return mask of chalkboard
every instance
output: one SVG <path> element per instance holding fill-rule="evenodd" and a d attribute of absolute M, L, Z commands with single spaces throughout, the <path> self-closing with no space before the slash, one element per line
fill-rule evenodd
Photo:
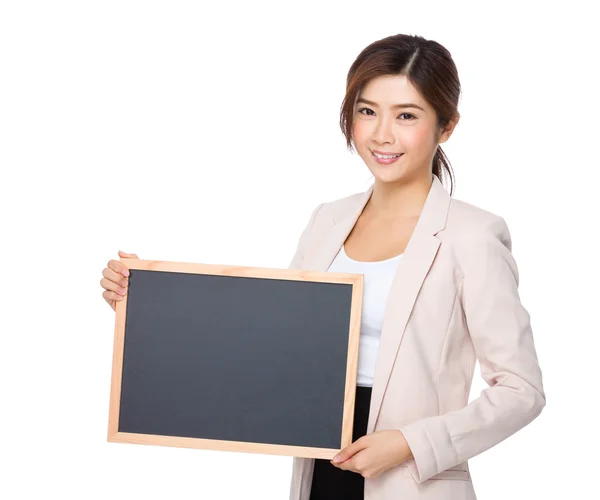
<path fill-rule="evenodd" d="M 117 301 L 108 431 L 108 441 L 330 459 L 340 450 L 352 443 L 352 438 L 363 283 L 363 275 L 329 272 L 129 259 L 120 259 L 130 271 L 128 293 L 122 301 Z"/>

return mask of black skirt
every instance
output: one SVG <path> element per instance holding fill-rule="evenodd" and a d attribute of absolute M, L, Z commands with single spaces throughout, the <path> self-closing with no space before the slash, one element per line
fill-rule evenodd
<path fill-rule="evenodd" d="M 364 477 L 360 474 L 352 471 L 340 469 L 331 464 L 329 459 L 315 459 L 315 464 L 310 496 L 310 500 L 364 500 Z M 372 388 L 368 387 L 356 386 L 356 393 L 353 432 L 352 443 L 366 434 Z"/>

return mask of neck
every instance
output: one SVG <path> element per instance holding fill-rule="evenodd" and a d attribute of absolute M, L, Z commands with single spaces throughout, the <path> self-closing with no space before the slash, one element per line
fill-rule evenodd
<path fill-rule="evenodd" d="M 433 173 L 428 173 L 427 175 L 408 181 L 401 181 L 393 183 L 380 182 L 376 180 L 374 186 L 372 194 L 367 205 L 372 214 L 378 217 L 389 218 L 408 218 L 419 217 L 428 195 L 433 181 Z"/>

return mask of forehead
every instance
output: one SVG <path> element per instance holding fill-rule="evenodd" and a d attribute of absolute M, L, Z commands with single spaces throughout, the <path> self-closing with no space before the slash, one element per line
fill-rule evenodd
<path fill-rule="evenodd" d="M 365 85 L 357 97 L 373 101 L 383 107 L 390 107 L 395 104 L 408 103 L 414 103 L 426 109 L 429 108 L 428 104 L 421 96 L 417 90 L 409 80 L 403 75 L 383 75 L 372 79 Z"/>

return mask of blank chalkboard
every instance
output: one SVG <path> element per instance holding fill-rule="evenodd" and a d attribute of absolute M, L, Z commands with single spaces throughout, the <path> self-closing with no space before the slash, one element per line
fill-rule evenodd
<path fill-rule="evenodd" d="M 128 294 L 117 304 L 108 432 L 108 441 L 332 459 L 339 450 L 351 444 L 357 371 L 359 333 L 362 303 L 363 275 L 314 271 L 171 262 L 121 258 L 121 263 L 130 270 Z"/>

